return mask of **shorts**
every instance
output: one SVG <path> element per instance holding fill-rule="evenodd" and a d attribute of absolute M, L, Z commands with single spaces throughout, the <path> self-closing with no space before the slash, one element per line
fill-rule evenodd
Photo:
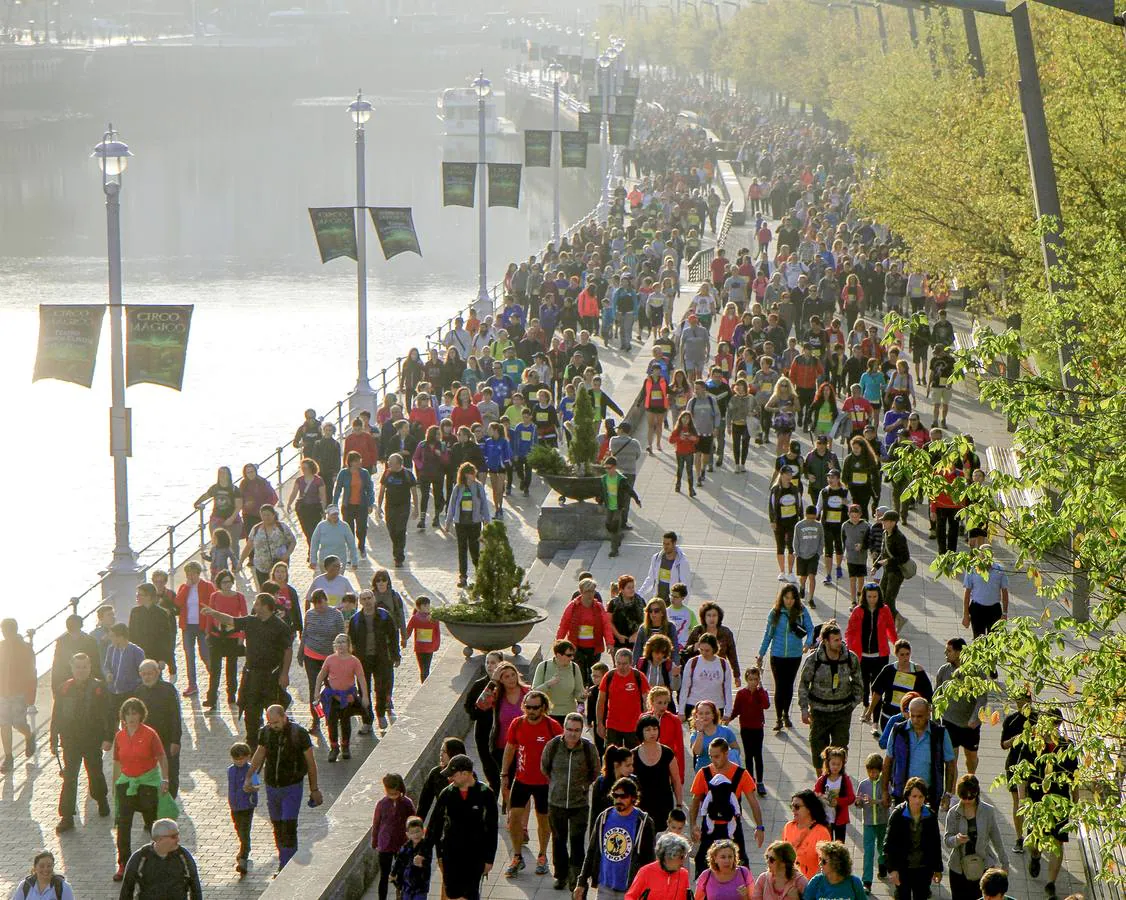
<path fill-rule="evenodd" d="M 798 556 L 796 562 L 796 573 L 798 577 L 807 576 L 816 576 L 818 569 L 819 557 L 816 556 L 808 558 Z"/>
<path fill-rule="evenodd" d="M 442 860 L 443 864 L 442 868 L 443 882 L 446 896 L 452 898 L 462 898 L 462 900 L 478 900 L 481 896 L 481 887 L 484 870 L 483 864 L 476 860 L 462 858 L 443 856 Z"/>
<path fill-rule="evenodd" d="M 977 752 L 979 745 L 981 728 L 965 727 L 943 720 L 942 724 L 949 734 L 953 748 L 963 747 L 967 752 Z"/>
<path fill-rule="evenodd" d="M 943 405 L 949 405 L 951 398 L 952 390 L 950 386 L 932 388 L 933 405 L 945 404 Z"/>
<path fill-rule="evenodd" d="M 776 544 L 776 552 L 779 556 L 787 551 L 793 554 L 793 542 L 794 528 L 796 524 L 796 519 L 786 524 L 775 527 L 774 533 Z"/>
<path fill-rule="evenodd" d="M 712 452 L 713 444 L 713 435 L 699 435 L 696 447 L 696 453 L 709 454 Z"/>
<path fill-rule="evenodd" d="M 0 697 L 0 726 L 7 726 L 25 730 L 28 726 L 27 715 L 28 705 L 24 696 Z"/>
<path fill-rule="evenodd" d="M 528 785 L 514 778 L 510 794 L 510 807 L 516 809 L 524 809 L 528 804 L 529 800 L 534 800 L 536 814 L 546 815 L 548 811 L 548 784 Z"/>
<path fill-rule="evenodd" d="M 850 563 L 847 564 L 848 577 L 852 578 L 854 577 L 859 578 L 867 577 L 868 569 L 866 563 Z"/>

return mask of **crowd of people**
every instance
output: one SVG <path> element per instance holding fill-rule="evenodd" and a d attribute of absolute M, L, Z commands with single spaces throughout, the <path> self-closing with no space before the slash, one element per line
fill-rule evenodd
<path fill-rule="evenodd" d="M 531 448 L 569 442 L 578 394 L 587 391 L 602 427 L 603 502 L 617 555 L 642 454 L 676 453 L 676 488 L 697 497 L 731 446 L 734 473 L 745 473 L 752 446 L 772 461 L 773 479 L 763 502 L 775 540 L 780 587 L 762 634 L 735 633 L 716 601 L 693 596 L 691 566 L 670 530 L 640 583 L 624 573 L 603 594 L 586 572 L 560 619 L 550 655 L 526 678 L 497 652 L 467 696 L 477 763 L 460 737 L 450 737 L 416 804 L 400 775 L 388 774 L 372 826 L 383 900 L 392 886 L 413 900 L 426 896 L 435 867 L 450 900 L 476 900 L 497 852 L 502 823 L 513 849 L 504 877 L 518 878 L 534 845 L 535 872 L 580 900 L 591 889 L 616 900 L 696 900 L 858 898 L 881 877 L 900 898 L 925 898 L 946 873 L 955 900 L 1004 898 L 1010 857 L 976 774 L 985 697 L 950 703 L 938 720 L 932 695 L 957 678 L 965 638 L 952 635 L 934 678 L 914 662 L 897 596 L 916 570 L 903 530 L 913 506 L 893 481 L 885 506 L 882 464 L 906 445 L 925 446 L 947 429 L 954 337 L 944 279 L 901 267 L 895 237 L 852 210 L 852 156 L 827 129 L 673 82 L 657 86 L 640 115 L 632 177 L 614 192 L 611 215 L 506 272 L 503 304 L 494 316 L 458 318 L 440 346 L 407 354 L 398 390 L 341 435 L 309 409 L 292 442 L 302 451 L 301 473 L 285 497 L 249 464 L 237 483 L 225 466 L 198 503 L 210 505 L 211 546 L 203 563 L 189 562 L 174 593 L 165 573 L 152 572 L 126 624 L 103 606 L 91 634 L 74 615 L 56 646 L 51 749 L 62 751 L 58 833 L 74 829 L 81 767 L 102 817 L 115 810 L 121 896 L 201 897 L 198 872 L 176 829 L 184 701 L 213 713 L 225 698 L 246 731 L 230 748 L 228 791 L 240 875 L 249 869 L 251 824 L 263 785 L 281 869 L 296 852 L 299 807 L 322 803 L 313 739 L 325 720 L 329 763 L 350 759 L 353 716 L 365 735 L 389 727 L 396 670 L 410 642 L 424 681 L 442 634 L 424 595 L 406 602 L 383 567 L 361 591 L 350 575 L 377 543 L 371 522 L 383 522 L 393 568 L 405 566 L 410 522 L 456 534 L 459 586 L 478 562 L 482 525 L 503 515 L 515 489 L 529 497 Z M 675 111 L 689 105 L 742 151 L 756 244 L 729 255 L 721 248 L 696 293 L 682 297 L 684 264 L 716 230 L 715 151 L 702 128 L 684 124 Z M 776 802 L 764 758 L 765 730 L 791 732 L 794 700 L 809 734 L 810 786 L 789 796 L 790 820 L 768 841 L 761 805 Z M 13 727 L 34 740 L 21 716 L 34 697 L 34 663 L 9 619 L 0 644 L 0 733 L 10 769 Z M 647 434 L 635 436 L 603 382 L 600 353 L 634 353 L 633 336 L 653 339 L 642 396 Z M 977 639 L 1008 612 L 1007 584 L 999 566 L 991 578 L 965 577 L 964 624 Z M 958 504 L 942 493 L 924 511 L 940 551 L 955 549 L 962 531 Z M 813 620 L 821 556 L 827 586 L 837 581 L 852 601 L 846 622 Z M 1029 757 L 1023 711 L 1002 726 L 1009 771 Z M 22 896 L 49 896 L 58 882 L 50 853 L 38 855 Z M 880 319 L 887 309 L 923 314 L 930 324 L 905 335 L 885 335 Z M 1062 789 L 1035 766 L 1032 776 L 1010 780 L 1015 801 Z M 849 757 L 856 718 L 870 724 L 884 753 Z M 295 656 L 308 679 L 310 709 L 296 711 L 288 689 Z M 134 853 L 129 830 L 138 811 L 153 841 Z M 303 564 L 316 574 L 303 597 L 291 583 L 290 568 Z M 985 476 L 972 453 L 946 478 Z M 860 876 L 845 840 L 852 824 L 864 849 Z M 1053 898 L 1062 855 L 1049 853 L 1047 895 Z M 183 688 L 177 688 L 176 635 L 184 651 Z M 762 874 L 751 874 L 752 851 L 765 847 Z M 107 785 L 101 753 L 112 749 L 113 777 Z"/>

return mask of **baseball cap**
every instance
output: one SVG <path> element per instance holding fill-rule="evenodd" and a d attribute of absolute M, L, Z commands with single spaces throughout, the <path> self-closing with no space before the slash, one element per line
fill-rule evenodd
<path fill-rule="evenodd" d="M 441 774 L 447 778 L 461 772 L 474 772 L 474 765 L 470 757 L 464 754 L 458 754 L 453 756 L 447 766 L 442 770 Z"/>

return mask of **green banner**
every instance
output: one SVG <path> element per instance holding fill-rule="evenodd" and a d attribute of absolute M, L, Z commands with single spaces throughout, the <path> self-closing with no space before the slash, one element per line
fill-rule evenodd
<path fill-rule="evenodd" d="M 443 206 L 453 205 L 470 207 L 474 207 L 476 176 L 478 165 L 474 163 L 443 162 Z"/>
<path fill-rule="evenodd" d="M 188 339 L 193 306 L 131 305 L 125 307 L 126 321 L 126 384 L 152 383 L 181 391 L 185 365 Z"/>
<path fill-rule="evenodd" d="M 310 208 L 309 212 L 323 263 L 342 256 L 356 260 L 358 256 L 354 209 L 349 207 L 341 208 Z"/>
<path fill-rule="evenodd" d="M 623 85 L 621 89 L 621 94 L 635 97 L 638 96 L 640 88 L 640 76 L 631 76 L 627 75 L 624 79 Z"/>
<path fill-rule="evenodd" d="M 585 168 L 587 164 L 587 135 L 585 131 L 566 131 L 561 133 L 561 163 L 564 168 L 572 167 Z"/>
<path fill-rule="evenodd" d="M 578 114 L 579 122 L 579 130 L 585 132 L 587 143 L 599 143 L 601 130 L 601 116 L 591 113 L 581 112 Z"/>
<path fill-rule="evenodd" d="M 488 206 L 502 206 L 515 208 L 519 207 L 521 165 L 505 163 L 488 163 Z"/>
<path fill-rule="evenodd" d="M 389 259 L 403 252 L 411 252 L 422 255 L 414 225 L 411 207 L 403 208 L 370 208 L 372 220 L 385 257 Z"/>
<path fill-rule="evenodd" d="M 551 167 L 552 141 L 553 132 L 549 130 L 528 130 L 524 131 L 525 139 L 525 167 Z"/>
<path fill-rule="evenodd" d="M 599 94 L 591 94 L 588 98 L 588 104 L 590 114 L 600 115 L 603 111 L 603 97 Z"/>
<path fill-rule="evenodd" d="M 620 114 L 612 114 L 608 116 L 609 124 L 609 140 L 612 145 L 627 146 L 630 142 L 632 123 L 632 116 Z"/>
<path fill-rule="evenodd" d="M 621 95 L 616 98 L 614 106 L 616 114 L 627 115 L 632 117 L 634 115 L 636 108 L 637 97 L 630 95 Z"/>
<path fill-rule="evenodd" d="M 75 383 L 87 388 L 91 387 L 106 305 L 62 305 L 40 304 L 40 324 L 37 355 L 32 380 L 53 379 Z"/>

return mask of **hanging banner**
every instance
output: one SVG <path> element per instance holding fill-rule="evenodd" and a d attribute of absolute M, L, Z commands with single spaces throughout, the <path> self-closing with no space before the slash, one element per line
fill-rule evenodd
<path fill-rule="evenodd" d="M 40 320 L 38 347 L 32 380 L 53 379 L 78 384 L 87 388 L 91 387 L 106 305 L 63 305 L 41 304 L 39 308 Z"/>
<path fill-rule="evenodd" d="M 615 113 L 623 115 L 633 116 L 636 109 L 637 96 L 621 95 L 616 98 L 615 103 Z"/>
<path fill-rule="evenodd" d="M 476 176 L 478 165 L 473 163 L 443 162 L 443 206 L 453 205 L 470 207 L 474 207 Z"/>
<path fill-rule="evenodd" d="M 627 146 L 630 142 L 632 122 L 632 116 L 617 114 L 612 114 L 608 116 L 609 124 L 609 139 L 611 144 L 621 146 Z"/>
<path fill-rule="evenodd" d="M 342 256 L 356 260 L 358 256 L 354 209 L 347 207 L 341 208 L 310 208 L 309 212 L 323 263 Z"/>
<path fill-rule="evenodd" d="M 587 164 L 587 134 L 583 131 L 563 131 L 561 135 L 561 163 L 564 168 L 572 167 L 585 168 Z"/>
<path fill-rule="evenodd" d="M 578 114 L 579 122 L 579 130 L 586 134 L 587 143 L 598 143 L 600 139 L 601 125 L 601 116 L 591 113 L 581 112 Z"/>
<path fill-rule="evenodd" d="M 517 208 L 519 204 L 521 164 L 488 163 L 488 206 L 501 206 Z"/>
<path fill-rule="evenodd" d="M 125 307 L 126 321 L 126 386 L 149 382 L 181 391 L 185 365 L 190 323 L 193 306 L 129 305 Z"/>
<path fill-rule="evenodd" d="M 638 96 L 640 87 L 640 76 L 634 76 L 626 75 L 621 90 L 621 94 L 634 97 Z"/>
<path fill-rule="evenodd" d="M 411 207 L 403 208 L 370 208 L 371 215 L 385 258 L 389 259 L 403 252 L 411 252 L 422 255 L 414 225 Z"/>
<path fill-rule="evenodd" d="M 528 130 L 524 131 L 525 139 L 525 167 L 551 167 L 552 141 L 553 132 L 549 130 Z"/>
<path fill-rule="evenodd" d="M 590 114 L 600 115 L 603 111 L 603 97 L 599 94 L 591 94 L 588 98 L 588 104 Z"/>

